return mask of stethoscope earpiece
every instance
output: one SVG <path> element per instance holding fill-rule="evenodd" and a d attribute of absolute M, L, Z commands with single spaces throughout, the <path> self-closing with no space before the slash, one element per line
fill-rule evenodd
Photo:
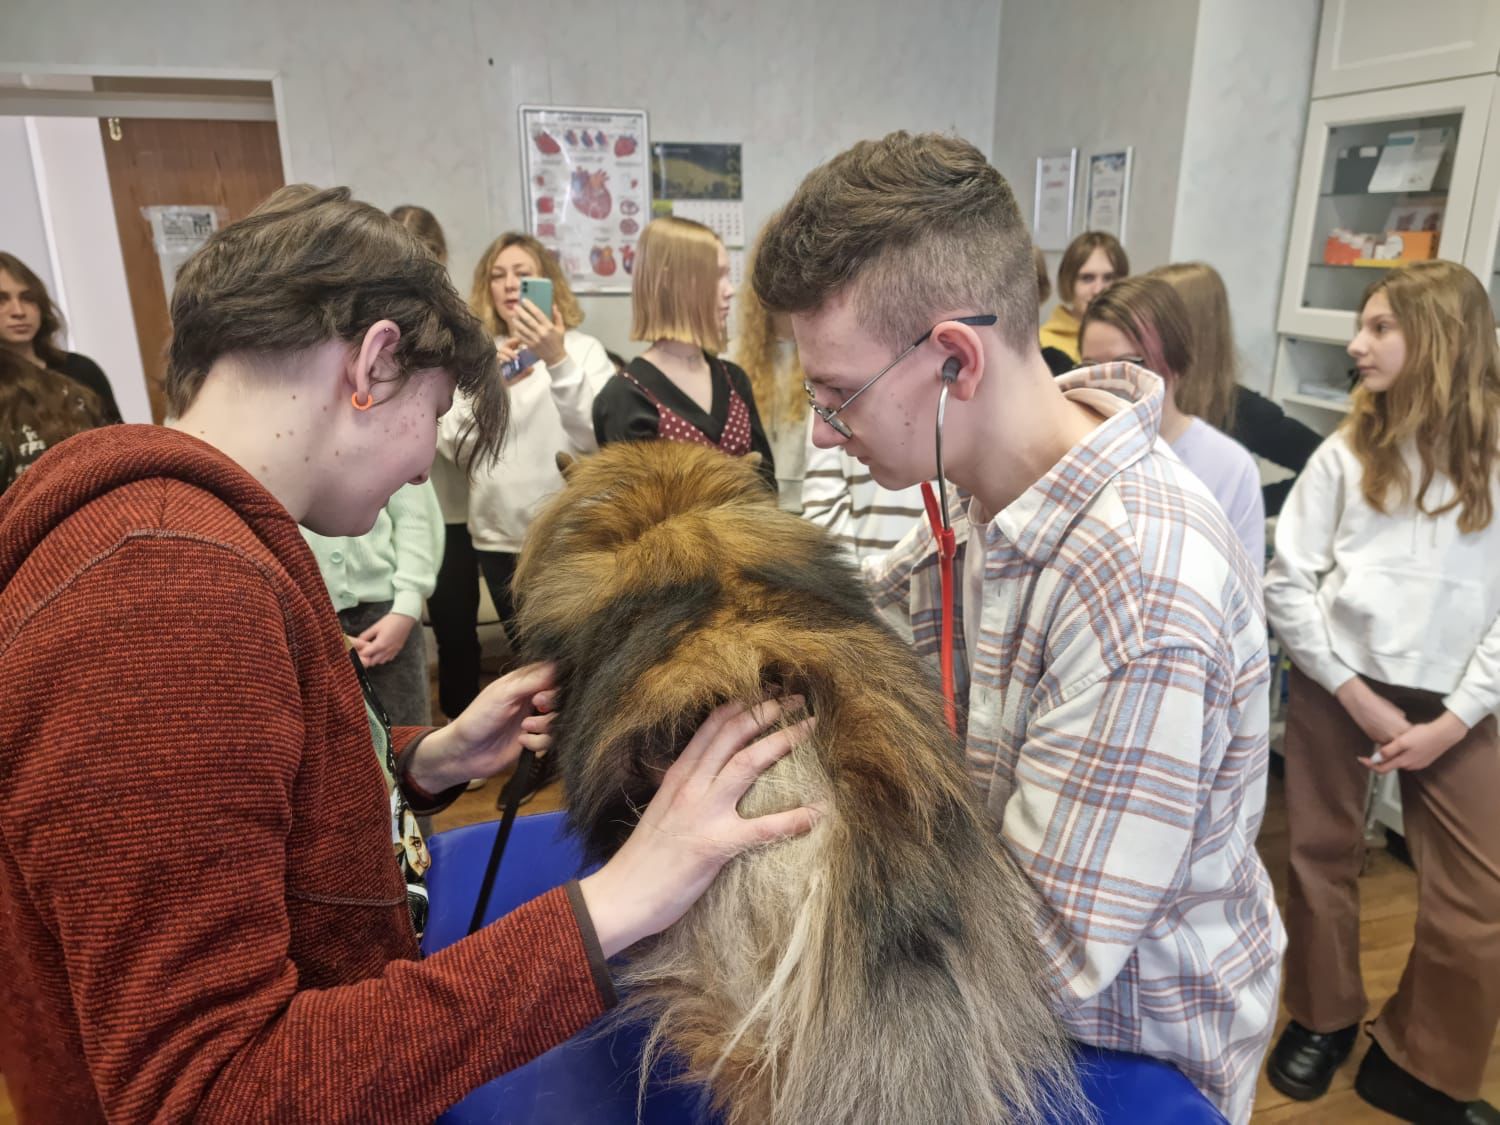
<path fill-rule="evenodd" d="M 956 381 L 961 367 L 961 360 L 957 356 L 947 358 L 944 364 L 941 373 L 943 380 L 950 383 Z"/>

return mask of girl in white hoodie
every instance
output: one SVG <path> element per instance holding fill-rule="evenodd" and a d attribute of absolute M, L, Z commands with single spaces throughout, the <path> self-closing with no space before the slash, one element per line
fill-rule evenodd
<path fill-rule="evenodd" d="M 1367 1007 L 1359 969 L 1358 889 L 1366 793 L 1371 775 L 1399 771 L 1406 840 L 1418 871 L 1419 903 L 1414 947 L 1397 991 L 1370 1026 L 1373 1042 L 1355 1081 L 1360 1097 L 1405 1120 L 1500 1122 L 1494 1107 L 1476 1100 L 1500 1014 L 1500 749 L 1495 716 L 1500 704 L 1500 371 L 1490 299 L 1478 279 L 1454 262 L 1430 261 L 1390 271 L 1367 290 L 1350 349 L 1361 379 L 1345 424 L 1314 453 L 1280 515 L 1265 599 L 1269 620 L 1293 660 L 1286 737 L 1286 788 L 1291 848 L 1285 1000 L 1293 1019 L 1271 1055 L 1270 1082 L 1294 1098 L 1317 1098 L 1352 1048 Z"/>
<path fill-rule="evenodd" d="M 478 466 L 468 488 L 468 528 L 479 566 L 508 638 L 514 642 L 510 582 L 525 532 L 536 509 L 564 483 L 556 465 L 556 453 L 585 454 L 597 450 L 592 423 L 593 399 L 616 370 L 600 341 L 577 330 L 584 316 L 555 258 L 533 236 L 509 231 L 490 244 L 476 267 L 470 305 L 491 332 L 502 361 L 510 361 L 527 348 L 539 358 L 509 381 L 510 424 L 506 444 L 495 464 Z M 438 451 L 460 467 L 465 464 L 464 436 L 470 419 L 468 402 L 460 395 L 441 423 Z M 552 281 L 554 307 L 544 310 L 520 298 L 521 280 L 539 276 Z M 477 693 L 479 670 L 476 659 L 461 669 L 465 682 L 456 703 Z M 465 625 L 471 632 L 476 625 L 472 614 Z"/>

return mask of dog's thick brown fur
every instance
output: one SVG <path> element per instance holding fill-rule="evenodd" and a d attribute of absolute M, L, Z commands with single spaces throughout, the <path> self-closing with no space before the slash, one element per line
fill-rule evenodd
<path fill-rule="evenodd" d="M 756 701 L 770 688 L 803 693 L 818 721 L 814 735 L 759 779 L 740 807 L 747 816 L 820 800 L 830 809 L 810 835 L 740 856 L 678 925 L 634 950 L 621 979 L 631 1009 L 653 1021 L 654 1039 L 678 1052 L 734 1123 L 980 1123 L 1038 1119 L 1048 1107 L 1077 1111 L 1069 1047 L 1041 988 L 1031 889 L 1008 856 L 970 788 L 928 671 L 876 617 L 858 577 L 823 531 L 778 509 L 753 465 L 701 446 L 653 442 L 618 444 L 566 468 L 567 486 L 534 521 L 515 575 L 525 656 L 559 661 L 562 697 L 553 759 L 563 778 L 569 815 L 593 858 L 604 859 L 628 836 L 664 770 L 709 710 L 723 701 Z"/>

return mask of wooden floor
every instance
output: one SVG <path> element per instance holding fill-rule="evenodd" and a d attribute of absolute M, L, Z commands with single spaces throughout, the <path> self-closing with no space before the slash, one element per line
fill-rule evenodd
<path fill-rule="evenodd" d="M 1370 1007 L 1368 1016 L 1372 1018 L 1395 990 L 1412 944 L 1417 900 L 1415 872 L 1407 865 L 1384 850 L 1373 850 L 1361 881 L 1361 965 Z M 1337 1074 L 1328 1094 L 1314 1102 L 1296 1102 L 1271 1088 L 1262 1070 L 1252 1120 L 1257 1124 L 1276 1122 L 1339 1123 L 1343 1125 L 1365 1125 L 1397 1120 L 1363 1102 L 1353 1091 L 1354 1076 L 1370 1040 L 1362 1034 L 1355 1052 Z M 1286 817 L 1281 778 L 1272 776 L 1268 798 L 1268 812 L 1257 844 L 1273 880 L 1279 906 L 1285 901 L 1288 850 Z M 1482 1093 L 1486 1100 L 1500 1105 L 1500 1040 L 1492 1043 Z M 1280 1024 L 1284 1025 L 1287 1015 L 1283 1008 Z"/>
<path fill-rule="evenodd" d="M 1416 879 L 1411 868 L 1381 849 L 1373 853 L 1361 886 L 1361 940 L 1364 977 L 1373 1015 L 1395 989 L 1411 945 L 1416 909 Z M 1363 1038 L 1354 1055 L 1338 1073 L 1329 1094 L 1314 1103 L 1293 1102 L 1271 1088 L 1262 1073 L 1253 1118 L 1256 1125 L 1292 1121 L 1338 1125 L 1365 1125 L 1395 1120 L 1363 1103 L 1353 1091 L 1353 1078 L 1368 1041 Z M 1287 854 L 1286 818 L 1280 778 L 1271 777 L 1268 811 L 1258 844 L 1276 885 L 1278 902 L 1284 901 Z M 494 780 L 479 790 L 468 792 L 434 821 L 436 831 L 497 817 L 496 802 L 501 782 Z M 1500 1105 L 1500 1043 L 1492 1044 L 1483 1092 L 1487 1099 Z M 540 812 L 558 807 L 557 792 L 553 790 L 538 793 L 522 812 Z M 11 1125 L 16 1120 L 0 1081 L 0 1125 Z"/>

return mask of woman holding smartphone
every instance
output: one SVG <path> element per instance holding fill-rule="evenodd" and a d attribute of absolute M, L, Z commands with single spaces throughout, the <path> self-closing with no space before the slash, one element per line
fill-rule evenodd
<path fill-rule="evenodd" d="M 469 486 L 468 527 L 478 563 L 508 638 L 514 640 L 510 580 L 532 513 L 564 483 L 554 461 L 559 450 L 582 454 L 596 450 L 591 414 L 594 397 L 615 371 L 600 341 L 577 330 L 584 316 L 555 258 L 533 236 L 508 231 L 488 246 L 475 271 L 470 306 L 494 339 L 510 396 L 511 437 L 495 463 L 477 468 Z M 478 589 L 446 590 L 432 614 L 439 645 L 442 709 L 451 715 L 471 701 L 479 689 L 479 648 L 476 632 Z M 460 394 L 441 424 L 439 451 L 457 464 L 464 464 L 466 435 L 471 428 L 471 402 Z M 541 295 L 546 306 L 528 298 L 529 293 Z"/>

